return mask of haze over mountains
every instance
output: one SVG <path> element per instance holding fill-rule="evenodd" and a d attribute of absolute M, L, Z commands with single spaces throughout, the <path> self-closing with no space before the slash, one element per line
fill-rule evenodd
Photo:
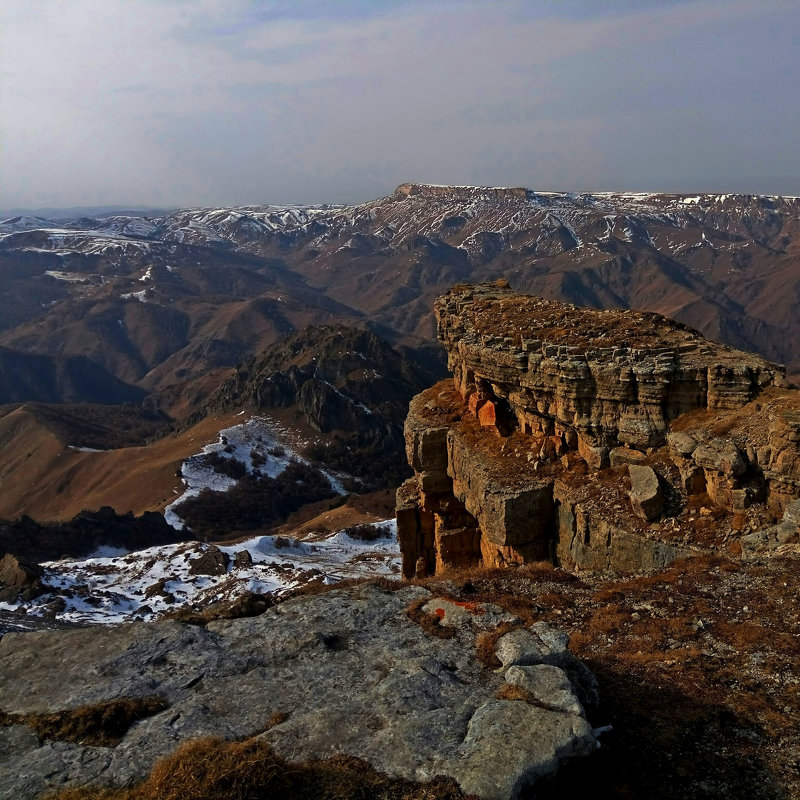
<path fill-rule="evenodd" d="M 800 374 L 797 314 L 800 199 L 746 195 L 568 194 L 521 189 L 402 184 L 392 195 L 357 206 L 255 206 L 52 220 L 20 216 L 0 222 L 0 632 L 0 743 L 0 794 L 32 799 L 57 782 L 136 781 L 180 740 L 211 733 L 263 741 L 296 760 L 340 751 L 416 781 L 434 775 L 452 751 L 458 785 L 487 799 L 516 797 L 518 787 L 556 769 L 561 755 L 593 754 L 542 796 L 788 798 L 797 787 L 796 561 L 800 550 L 800 395 L 771 360 L 788 362 L 790 377 Z M 122 732 L 123 745 L 105 761 L 88 757 L 85 736 L 59 750 L 29 732 L 39 707 L 69 715 L 106 713 L 125 657 L 129 659 L 133 697 L 146 690 L 163 697 L 154 714 Z M 108 629 L 5 636 L 8 631 L 123 621 Z M 252 669 L 254 651 L 289 658 Z M 706 342 L 693 328 L 766 359 Z M 400 772 L 405 753 L 432 766 Z M 659 310 L 686 325 L 652 314 L 584 308 Z M 225 727 L 232 697 L 241 729 Z M 64 683 L 65 653 L 75 655 L 74 674 Z M 338 736 L 354 720 L 361 742 Z M 374 663 L 364 659 L 372 642 L 382 642 Z M 344 577 L 359 585 L 325 591 Z M 457 771 L 477 753 L 473 772 Z"/>

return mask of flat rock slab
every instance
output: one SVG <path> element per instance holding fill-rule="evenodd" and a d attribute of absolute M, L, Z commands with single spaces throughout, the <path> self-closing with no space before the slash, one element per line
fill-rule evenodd
<path fill-rule="evenodd" d="M 577 696 L 565 660 L 584 669 L 564 648 L 565 636 L 541 624 L 527 632 L 524 665 L 492 672 L 475 659 L 476 637 L 492 623 L 510 619 L 498 607 L 451 603 L 415 586 L 393 592 L 367 584 L 287 601 L 258 617 L 210 623 L 206 629 L 173 622 L 138 623 L 122 626 L 6 635 L 0 642 L 0 710 L 11 712 L 51 712 L 127 696 L 161 695 L 171 704 L 167 710 L 136 723 L 116 748 L 89 747 L 63 742 L 40 742 L 25 725 L 0 728 L 0 797 L 34 798 L 46 790 L 90 782 L 123 783 L 144 777 L 155 762 L 187 738 L 212 735 L 230 739 L 260 735 L 284 758 L 299 760 L 342 753 L 360 757 L 391 776 L 424 781 L 441 774 L 453 777 L 465 790 L 484 798 L 512 798 L 570 757 L 591 752 L 597 744 Z M 408 616 L 405 609 L 418 600 L 455 629 L 451 639 L 434 638 Z M 524 687 L 537 702 L 496 699 L 497 691 L 507 682 Z M 275 713 L 287 715 L 281 723 L 260 734 Z"/>

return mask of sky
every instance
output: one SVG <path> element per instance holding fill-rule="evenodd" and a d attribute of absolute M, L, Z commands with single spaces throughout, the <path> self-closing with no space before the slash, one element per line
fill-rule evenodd
<path fill-rule="evenodd" d="M 220 0 L 4 0 L 0 5 L 0 209 L 101 205 L 198 206 L 267 203 L 351 203 L 388 195 L 400 182 L 510 186 L 569 191 L 735 192 L 800 195 L 800 2 L 794 0 Z"/>

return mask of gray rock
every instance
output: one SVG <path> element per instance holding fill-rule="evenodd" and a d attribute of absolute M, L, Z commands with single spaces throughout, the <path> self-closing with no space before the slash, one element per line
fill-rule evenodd
<path fill-rule="evenodd" d="M 583 708 L 575 693 L 575 689 L 564 670 L 553 665 L 544 664 L 529 666 L 514 666 L 508 669 L 505 675 L 505 680 L 507 684 L 520 687 L 531 694 L 538 701 L 550 709 L 585 717 Z"/>
<path fill-rule="evenodd" d="M 477 710 L 470 721 L 460 758 L 452 772 L 462 789 L 486 800 L 505 800 L 519 797 L 521 792 L 533 785 L 538 779 L 555 771 L 560 761 L 576 755 L 585 755 L 596 749 L 597 744 L 589 724 L 580 716 L 555 712 L 533 706 L 525 702 L 494 700 L 486 703 Z"/>
<path fill-rule="evenodd" d="M 199 736 L 246 737 L 259 733 L 274 712 L 288 713 L 286 720 L 261 735 L 285 758 L 296 760 L 342 753 L 367 759 L 377 770 L 414 780 L 427 780 L 438 774 L 450 775 L 481 797 L 510 797 L 572 755 L 588 752 L 596 745 L 589 726 L 565 699 L 565 683 L 549 672 L 533 682 L 544 709 L 519 701 L 494 700 L 504 676 L 486 669 L 475 657 L 477 635 L 490 621 L 507 617 L 498 607 L 463 607 L 435 597 L 417 586 L 393 591 L 362 585 L 284 602 L 258 617 L 210 622 L 205 629 L 174 622 L 138 623 L 122 626 L 6 635 L 0 642 L 0 708 L 8 712 L 53 711 L 125 696 L 160 695 L 171 704 L 167 710 L 136 723 L 116 748 L 91 748 L 65 743 L 43 743 L 22 726 L 0 729 L 0 796 L 24 800 L 65 784 L 128 782 L 143 777 L 156 761 L 186 739 Z M 456 630 L 451 639 L 434 638 L 406 615 L 407 606 L 420 597 L 443 612 Z M 547 661 L 582 665 L 566 651 L 566 636 L 545 625 L 523 632 Z"/>
<path fill-rule="evenodd" d="M 788 504 L 784 511 L 783 522 L 793 525 L 800 530 L 800 498 Z"/>
<path fill-rule="evenodd" d="M 640 517 L 649 521 L 657 519 L 663 511 L 664 503 L 663 491 L 658 476 L 651 467 L 634 465 L 628 466 L 631 483 L 630 499 L 633 511 Z"/>
<path fill-rule="evenodd" d="M 544 663 L 552 654 L 549 648 L 538 636 L 523 628 L 513 630 L 499 638 L 495 647 L 495 653 L 504 668 L 521 665 L 526 666 Z"/>
<path fill-rule="evenodd" d="M 596 679 L 589 669 L 567 649 L 569 638 L 565 633 L 542 622 L 536 622 L 527 630 L 522 628 L 513 630 L 498 639 L 495 652 L 504 669 L 545 664 L 556 666 L 565 671 L 573 685 L 575 693 L 584 707 L 593 708 L 598 704 L 599 698 Z"/>
<path fill-rule="evenodd" d="M 670 450 L 681 456 L 690 457 L 698 445 L 697 441 L 687 433 L 679 432 L 672 432 L 667 435 L 667 440 Z"/>
<path fill-rule="evenodd" d="M 495 648 L 495 653 L 504 668 L 515 666 L 525 666 L 545 663 L 560 665 L 565 661 L 574 658 L 567 649 L 569 638 L 565 633 L 542 622 L 536 622 L 530 629 L 518 628 L 507 633 L 498 639 Z"/>
<path fill-rule="evenodd" d="M 725 475 L 733 477 L 741 477 L 746 471 L 747 465 L 740 452 L 733 442 L 721 439 L 715 439 L 697 446 L 692 456 L 697 464 L 705 468 L 715 470 Z"/>
<path fill-rule="evenodd" d="M 740 537 L 740 542 L 744 551 L 747 553 L 757 552 L 766 549 L 774 548 L 776 542 L 777 526 L 772 526 Z"/>
<path fill-rule="evenodd" d="M 778 544 L 788 544 L 800 541 L 800 532 L 797 525 L 791 521 L 787 521 L 785 520 L 777 525 L 776 536 Z"/>

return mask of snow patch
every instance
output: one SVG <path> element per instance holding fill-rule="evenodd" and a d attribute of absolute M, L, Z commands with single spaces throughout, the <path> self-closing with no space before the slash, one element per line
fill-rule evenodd
<path fill-rule="evenodd" d="M 165 509 L 164 515 L 168 523 L 177 529 L 181 529 L 185 524 L 174 509 L 179 505 L 207 488 L 213 491 L 226 491 L 236 485 L 236 479 L 220 473 L 207 463 L 206 455 L 215 454 L 242 462 L 250 474 L 257 468 L 263 476 L 274 478 L 281 474 L 293 460 L 305 464 L 310 463 L 297 452 L 305 443 L 297 440 L 286 428 L 272 418 L 259 416 L 220 431 L 218 442 L 204 446 L 201 452 L 184 461 L 180 471 L 185 488 L 184 493 Z M 347 493 L 342 482 L 347 476 L 318 467 L 319 472 L 329 481 L 334 492 L 341 495 Z M 254 455 L 258 461 L 258 467 L 253 460 Z"/>
<path fill-rule="evenodd" d="M 199 606 L 235 598 L 247 592 L 281 594 L 312 581 L 333 584 L 345 578 L 400 575 L 401 562 L 394 518 L 366 525 L 373 530 L 368 539 L 353 538 L 346 529 L 312 542 L 271 536 L 258 536 L 239 543 L 218 546 L 232 560 L 223 575 L 191 574 L 191 564 L 211 547 L 199 542 L 153 547 L 130 553 L 103 548 L 85 559 L 66 559 L 44 564 L 43 583 L 56 590 L 44 594 L 26 605 L 28 615 L 52 614 L 48 607 L 59 596 L 65 606 L 54 613 L 58 620 L 80 623 L 116 624 L 134 619 L 152 619 L 181 606 Z M 0 603 L 0 609 L 15 611 L 22 604 Z M 233 564 L 238 554 L 240 566 Z"/>

